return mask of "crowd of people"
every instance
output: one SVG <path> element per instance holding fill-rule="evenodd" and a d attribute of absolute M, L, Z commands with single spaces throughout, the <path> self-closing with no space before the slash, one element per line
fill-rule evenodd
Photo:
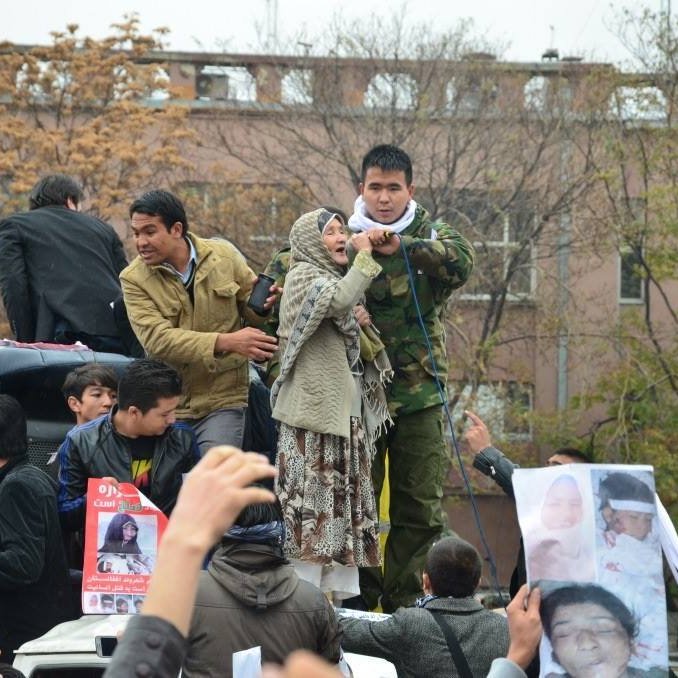
<path fill-rule="evenodd" d="M 147 597 L 116 609 L 121 614 L 136 609 L 106 675 L 234 675 L 233 656 L 258 646 L 262 661 L 288 665 L 265 675 L 332 677 L 342 664 L 342 650 L 382 657 L 394 663 L 399 676 L 522 676 L 532 660 L 541 630 L 540 603 L 546 632 L 567 675 L 583 676 L 557 628 L 584 623 L 592 605 L 619 619 L 624 611 L 588 588 L 541 597 L 538 588 L 528 595 L 520 562 L 507 618 L 484 609 L 475 598 L 483 562 L 473 546 L 449 532 L 442 504 L 442 487 L 449 459 L 442 423 L 447 366 L 443 315 L 451 293 L 469 280 L 475 259 L 472 244 L 452 226 L 433 219 L 415 199 L 412 163 L 402 148 L 380 144 L 364 156 L 353 214 L 326 205 L 302 215 L 291 227 L 288 248 L 275 256 L 266 271 L 275 273 L 261 311 L 248 305 L 257 278 L 236 246 L 222 239 L 204 239 L 192 233 L 182 201 L 167 190 L 153 190 L 137 198 L 128 209 L 137 256 L 128 266 L 119 238 L 110 226 L 79 211 L 84 195 L 75 181 L 61 174 L 40 179 L 30 197 L 30 210 L 0 222 L 0 286 L 13 333 L 20 342 L 83 343 L 93 349 L 135 356 L 119 376 L 96 362 L 79 368 L 67 376 L 62 392 L 76 421 L 49 466 L 55 482 L 27 461 L 26 419 L 17 400 L 0 395 L 0 660 L 10 661 L 20 644 L 77 615 L 67 569 L 82 569 L 87 480 L 98 477 L 113 485 L 132 483 L 171 519 L 160 544 Z M 269 363 L 270 411 L 277 438 L 263 454 L 241 452 L 252 395 L 250 362 Z M 481 467 L 510 494 L 513 464 L 492 446 L 482 421 L 472 413 L 467 441 Z M 109 523 L 100 553 L 139 555 L 137 520 L 123 512 Z M 609 622 L 618 644 L 609 651 L 625 672 L 623 645 L 632 649 L 633 624 Z M 387 469 L 390 494 L 390 528 L 383 553 L 379 537 L 379 500 Z M 380 608 L 393 616 L 377 621 L 336 615 L 333 604 L 361 610 Z M 580 462 L 565 450 L 557 463 Z M 327 661 L 292 653 L 306 648 Z M 92 607 L 103 610 L 105 594 Z"/>

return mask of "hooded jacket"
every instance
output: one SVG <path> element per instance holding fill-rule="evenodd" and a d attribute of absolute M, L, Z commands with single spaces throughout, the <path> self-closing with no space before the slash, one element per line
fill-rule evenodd
<path fill-rule="evenodd" d="M 325 657 L 331 663 L 339 662 L 341 633 L 331 604 L 318 588 L 298 578 L 292 565 L 283 558 L 278 547 L 261 544 L 224 543 L 216 551 L 206 573 L 202 571 L 188 640 L 189 650 L 182 669 L 185 678 L 222 676 L 228 678 L 232 677 L 232 656 L 234 652 L 261 646 L 262 661 L 282 663 L 293 650 L 306 649 Z"/>

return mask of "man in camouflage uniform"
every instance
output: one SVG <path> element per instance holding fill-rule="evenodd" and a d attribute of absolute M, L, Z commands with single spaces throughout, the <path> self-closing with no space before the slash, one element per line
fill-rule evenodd
<path fill-rule="evenodd" d="M 363 159 L 359 199 L 348 226 L 354 231 L 368 231 L 374 247 L 373 253 L 383 270 L 366 291 L 367 307 L 386 347 L 395 374 L 387 394 L 394 425 L 381 440 L 373 465 L 375 492 L 379 497 L 385 476 L 385 453 L 389 454 L 390 518 L 391 525 L 385 548 L 383 577 L 379 568 L 361 570 L 361 590 L 365 602 L 371 609 L 380 601 L 385 613 L 412 604 L 421 592 L 420 574 L 429 548 L 448 529 L 442 507 L 442 486 L 449 464 L 449 449 L 444 437 L 441 396 L 434 377 L 437 373 L 444 391 L 448 369 L 443 312 L 451 292 L 465 283 L 473 269 L 474 253 L 470 242 L 445 223 L 433 222 L 427 212 L 411 198 L 414 190 L 411 161 L 405 152 L 395 146 L 384 145 L 373 148 Z M 433 354 L 432 365 L 418 317 L 401 243 L 407 255 L 422 316 Z"/>

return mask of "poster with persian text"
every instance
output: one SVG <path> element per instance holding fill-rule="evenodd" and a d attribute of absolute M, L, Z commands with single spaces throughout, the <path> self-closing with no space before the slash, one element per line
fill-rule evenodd
<path fill-rule="evenodd" d="M 574 463 L 536 469 L 517 469 L 512 478 L 524 546 L 528 583 L 540 587 L 542 599 L 540 612 L 544 629 L 540 650 L 541 676 L 549 677 L 668 676 L 668 647 L 666 602 L 663 577 L 658 502 L 652 466 Z"/>
<path fill-rule="evenodd" d="M 159 542 L 167 524 L 167 517 L 132 484 L 122 483 L 115 487 L 104 480 L 91 478 L 88 482 L 86 510 L 85 545 L 82 588 L 82 609 L 84 614 L 136 614 L 140 612 L 155 563 Z"/>

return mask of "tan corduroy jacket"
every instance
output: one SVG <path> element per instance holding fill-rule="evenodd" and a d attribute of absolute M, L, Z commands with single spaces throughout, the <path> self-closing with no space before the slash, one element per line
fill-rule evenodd
<path fill-rule="evenodd" d="M 119 274 L 129 319 L 140 342 L 150 357 L 164 360 L 180 372 L 183 380 L 183 397 L 176 415 L 183 419 L 198 419 L 220 408 L 246 406 L 249 382 L 247 359 L 239 354 L 231 353 L 215 356 L 214 347 L 218 333 L 229 333 L 241 329 L 244 320 L 259 325 L 263 319 L 252 313 L 246 306 L 255 276 L 235 247 L 226 241 L 204 239 L 188 234 L 196 250 L 197 260 L 194 283 L 194 304 L 182 282 L 173 272 L 162 266 L 148 266 L 138 257 Z"/>

